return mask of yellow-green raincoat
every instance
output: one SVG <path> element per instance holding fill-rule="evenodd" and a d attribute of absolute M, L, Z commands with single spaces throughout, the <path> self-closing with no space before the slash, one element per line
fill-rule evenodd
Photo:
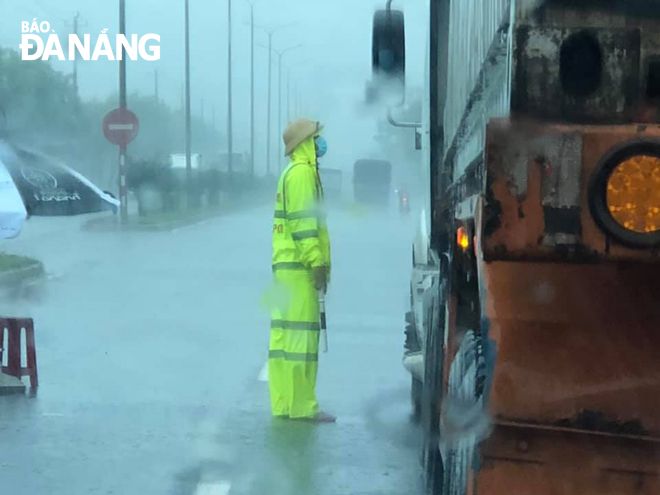
<path fill-rule="evenodd" d="M 330 249 L 329 236 L 321 209 L 323 193 L 317 167 L 314 137 L 310 137 L 298 146 L 291 155 L 291 162 L 281 175 L 278 185 L 273 232 L 273 255 L 272 260 L 275 283 L 287 293 L 286 304 L 272 309 L 269 356 L 269 380 L 272 415 L 294 418 L 312 417 L 319 412 L 315 391 L 318 363 L 319 337 L 320 333 L 318 292 L 314 286 L 312 268 L 323 266 L 330 270 Z"/>

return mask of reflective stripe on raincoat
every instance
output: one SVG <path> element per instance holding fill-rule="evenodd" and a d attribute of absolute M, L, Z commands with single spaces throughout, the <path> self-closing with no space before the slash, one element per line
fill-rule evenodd
<path fill-rule="evenodd" d="M 273 232 L 273 256 L 272 260 L 275 283 L 284 290 L 287 296 L 285 305 L 272 309 L 269 358 L 269 383 L 273 415 L 297 418 L 314 416 L 319 410 L 315 394 L 320 330 L 319 319 L 318 293 L 314 287 L 312 268 L 324 266 L 330 269 L 330 248 L 328 232 L 321 210 L 322 198 L 322 188 L 317 170 L 314 140 L 312 136 L 304 142 L 291 154 L 291 163 L 281 175 L 278 186 Z"/>

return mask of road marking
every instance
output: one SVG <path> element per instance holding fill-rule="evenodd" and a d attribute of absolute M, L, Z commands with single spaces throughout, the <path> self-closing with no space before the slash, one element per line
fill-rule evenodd
<path fill-rule="evenodd" d="M 231 487 L 231 483 L 224 481 L 214 483 L 199 483 L 195 492 L 195 495 L 228 495 L 230 491 Z"/>
<path fill-rule="evenodd" d="M 65 415 L 66 414 L 58 413 L 43 413 L 42 416 L 45 417 L 64 417 Z"/>
<path fill-rule="evenodd" d="M 268 374 L 268 361 L 266 361 L 266 362 L 263 366 L 258 376 L 258 381 L 263 382 L 267 382 L 269 381 Z"/>

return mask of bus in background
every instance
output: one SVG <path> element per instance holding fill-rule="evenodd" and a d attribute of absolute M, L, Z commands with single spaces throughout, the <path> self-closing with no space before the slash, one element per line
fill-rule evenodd
<path fill-rule="evenodd" d="M 356 161 L 353 168 L 353 188 L 355 202 L 384 209 L 389 206 L 392 191 L 391 187 L 392 177 L 392 166 L 391 162 L 384 160 L 362 159 Z"/>

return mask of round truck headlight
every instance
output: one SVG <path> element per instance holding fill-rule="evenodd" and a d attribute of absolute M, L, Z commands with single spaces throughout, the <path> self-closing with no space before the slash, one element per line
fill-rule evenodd
<path fill-rule="evenodd" d="M 660 142 L 644 141 L 635 141 L 615 148 L 602 159 L 593 177 L 590 192 L 590 204 L 593 217 L 601 228 L 622 243 L 637 247 L 654 247 L 660 245 Z"/>

